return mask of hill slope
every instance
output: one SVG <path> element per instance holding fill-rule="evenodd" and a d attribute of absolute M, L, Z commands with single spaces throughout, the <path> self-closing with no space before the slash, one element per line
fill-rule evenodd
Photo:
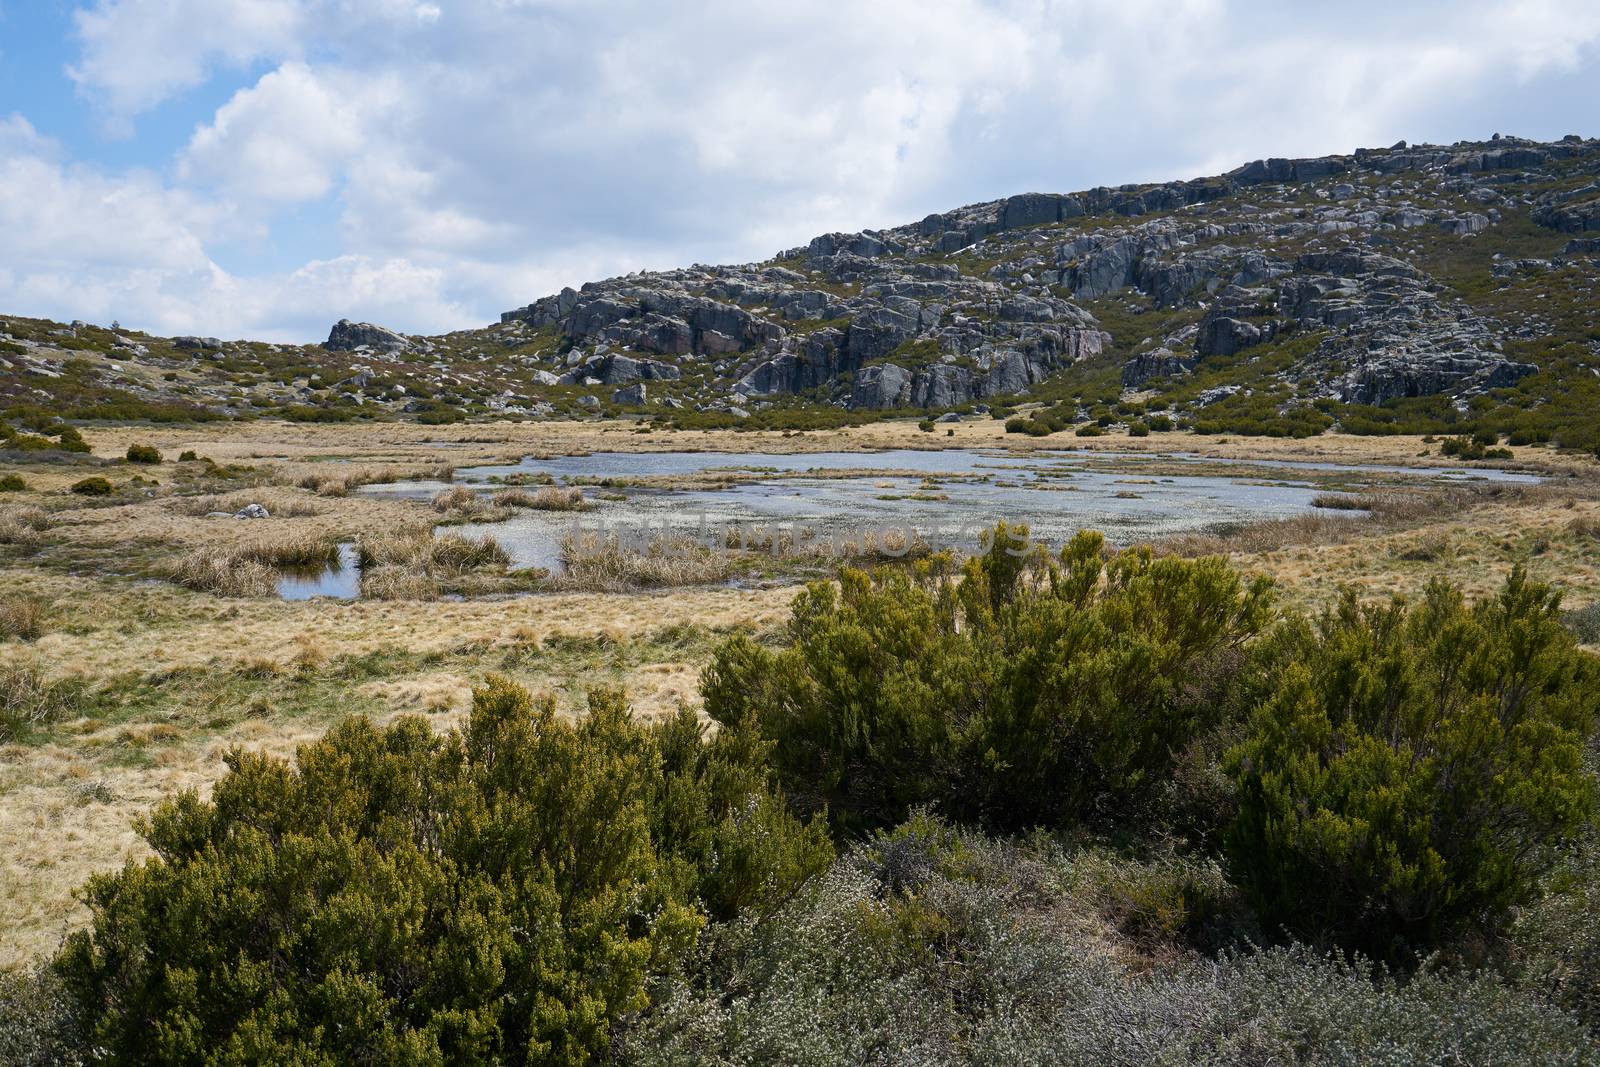
<path fill-rule="evenodd" d="M 1548 145 L 1507 138 L 1442 147 L 1405 145 L 1313 159 L 1257 161 L 1215 178 L 1057 194 L 1028 193 L 935 215 L 896 229 L 820 236 L 765 263 L 634 274 L 570 289 L 507 312 L 494 327 L 429 338 L 406 337 L 366 324 L 339 323 L 322 347 L 154 338 L 94 327 L 13 320 L 3 326 L 1 387 L 14 404 L 36 403 L 60 414 L 284 413 L 307 419 L 406 413 L 441 420 L 482 413 L 530 415 L 626 407 L 677 420 L 867 417 L 873 412 L 1011 405 L 1026 397 L 1051 405 L 1031 428 L 1142 418 L 1159 409 L 1203 430 L 1304 435 L 1336 424 L 1356 432 L 1483 430 L 1588 449 L 1600 444 L 1592 413 L 1600 399 L 1600 142 L 1572 137 Z"/>

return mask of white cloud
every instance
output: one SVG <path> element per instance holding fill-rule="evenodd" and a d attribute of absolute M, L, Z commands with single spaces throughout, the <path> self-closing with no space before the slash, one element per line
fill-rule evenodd
<path fill-rule="evenodd" d="M 239 91 L 216 112 L 213 122 L 197 128 L 179 161 L 180 177 L 217 184 L 237 196 L 280 201 L 314 200 L 326 195 L 349 160 L 362 148 L 364 114 L 383 107 L 385 97 L 391 95 L 388 79 L 353 79 L 336 71 L 320 76 L 301 62 L 289 62 L 262 77 L 255 86 Z"/>
<path fill-rule="evenodd" d="M 215 64 L 242 65 L 259 59 L 299 52 L 307 27 L 303 0 L 98 0 L 93 7 L 75 13 L 76 29 L 82 45 L 82 57 L 69 71 L 80 87 L 105 105 L 111 115 L 123 118 L 140 113 L 179 92 L 203 84 Z"/>
<path fill-rule="evenodd" d="M 624 0 L 598 5 L 563 0 L 97 0 L 76 19 L 82 54 L 72 71 L 80 90 L 107 115 L 130 120 L 226 68 L 266 67 L 200 125 L 176 155 L 149 170 L 102 173 L 75 166 L 18 118 L 0 124 L 2 194 L 1 245 L 29 242 L 44 258 L 0 282 L 4 308 L 46 291 L 66 311 L 74 275 L 87 279 L 81 299 L 123 304 L 119 314 L 211 333 L 246 330 L 301 331 L 348 314 L 415 330 L 461 326 L 565 284 L 629 269 L 762 256 L 826 230 L 891 225 L 960 204 L 1019 191 L 1211 174 L 1263 155 L 1307 155 L 1380 143 L 1488 134 L 1486 113 L 1526 123 L 1505 132 L 1558 135 L 1593 115 L 1600 8 L 1588 0 L 1452 0 L 1412 5 L 1352 0 L 1337 8 L 1226 0 L 890 0 L 851 5 L 805 0 L 778 5 L 719 0 L 690 5 Z M 213 258 L 237 266 L 241 239 L 307 266 L 248 281 L 215 267 Z M 1590 90 L 1557 107 L 1540 92 L 1550 79 L 1579 77 Z M 338 225 L 312 234 L 294 230 L 296 212 L 312 208 Z M 18 208 L 15 195 L 41 200 L 40 212 Z"/>
<path fill-rule="evenodd" d="M 232 276 L 209 256 L 207 246 L 236 239 L 242 234 L 230 206 L 171 188 L 146 171 L 108 173 L 61 163 L 26 121 L 16 116 L 0 121 L 0 287 L 6 310 L 68 319 L 113 320 L 167 334 L 203 333 L 287 341 L 319 339 L 333 320 L 352 314 L 411 326 L 460 327 L 477 321 L 466 307 L 445 294 L 450 270 L 443 265 L 423 266 L 401 257 L 379 258 L 355 254 L 310 262 L 283 275 L 255 278 Z"/>

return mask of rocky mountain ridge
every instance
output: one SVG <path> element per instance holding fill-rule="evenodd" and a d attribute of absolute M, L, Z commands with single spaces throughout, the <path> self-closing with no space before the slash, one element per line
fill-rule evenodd
<path fill-rule="evenodd" d="M 112 383 L 139 398 L 176 400 L 229 414 L 303 406 L 337 417 L 389 412 L 535 415 L 612 408 L 746 415 L 769 407 L 931 412 L 1035 398 L 1077 404 L 1079 417 L 1129 398 L 1161 398 L 1175 412 L 1245 412 L 1256 422 L 1315 410 L 1324 424 L 1348 410 L 1423 404 L 1435 419 L 1507 402 L 1537 407 L 1561 378 L 1600 365 L 1593 296 L 1600 245 L 1600 142 L 1574 136 L 1545 144 L 1498 136 L 1487 142 L 1360 149 L 1348 155 L 1258 160 L 1212 178 L 1061 193 L 1025 193 L 940 213 L 891 229 L 821 235 L 764 263 L 640 273 L 584 284 L 506 312 L 496 326 L 437 337 L 409 337 L 370 323 L 338 322 L 322 346 L 275 346 L 201 338 L 156 339 L 87 327 L 11 330 L 3 371 L 40 371 L 54 346 L 113 365 Z"/>
<path fill-rule="evenodd" d="M 984 398 L 1019 395 L 1062 368 L 1103 354 L 1111 341 L 1085 303 L 1132 290 L 1157 308 L 1192 308 L 1195 318 L 1122 362 L 1122 379 L 1129 388 L 1187 373 L 1211 356 L 1227 356 L 1296 333 L 1321 336 L 1297 369 L 1315 378 L 1300 396 L 1369 404 L 1436 393 L 1464 399 L 1513 384 L 1538 367 L 1503 355 L 1503 326 L 1451 294 L 1406 257 L 1408 236 L 1417 230 L 1467 243 L 1501 224 L 1504 207 L 1515 202 L 1541 224 L 1568 234 L 1600 227 L 1600 187 L 1593 181 L 1550 193 L 1527 189 L 1552 166 L 1600 163 L 1600 145 L 1574 137 L 1548 145 L 1506 139 L 1447 148 L 1405 145 L 1312 159 L 1255 161 L 1217 178 L 1064 194 L 1029 193 L 962 208 L 890 230 L 824 234 L 766 264 L 656 272 L 588 284 L 504 313 L 502 324 L 555 332 L 567 354 L 564 381 L 609 385 L 634 377 L 633 356 L 708 365 L 745 400 L 803 393 L 856 408 L 948 408 Z M 1582 255 L 1591 244 L 1579 238 L 1567 251 Z"/>

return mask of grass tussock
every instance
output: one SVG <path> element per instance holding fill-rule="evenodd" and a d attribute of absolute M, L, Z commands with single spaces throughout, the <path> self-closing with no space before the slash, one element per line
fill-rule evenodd
<path fill-rule="evenodd" d="M 167 504 L 171 509 L 185 515 L 199 517 L 218 512 L 233 513 L 252 503 L 260 503 L 273 518 L 287 518 L 310 517 L 321 514 L 323 510 L 314 500 L 292 492 L 266 492 L 251 490 L 218 495 L 200 495 L 175 498 Z"/>
<path fill-rule="evenodd" d="M 33 507 L 24 507 L 0 511 L 0 544 L 13 545 L 36 545 L 41 539 L 41 534 L 50 527 L 49 515 L 41 509 Z"/>
<path fill-rule="evenodd" d="M 361 590 L 363 597 L 384 600 L 429 600 L 439 596 L 443 584 L 475 572 L 490 570 L 502 571 L 510 565 L 510 556 L 493 538 L 472 539 L 453 534 L 435 535 L 426 527 L 393 531 L 364 538 L 357 547 L 361 570 Z"/>
<path fill-rule="evenodd" d="M 333 472 L 306 474 L 294 483 L 297 487 L 310 490 L 324 497 L 341 497 L 364 485 L 406 481 L 448 481 L 454 476 L 454 469 L 447 464 L 428 467 L 375 466 Z"/>
<path fill-rule="evenodd" d="M 494 495 L 493 503 L 499 507 L 551 511 L 583 511 L 591 506 L 585 499 L 581 487 L 548 485 L 533 490 L 517 487 L 501 490 Z"/>
<path fill-rule="evenodd" d="M 724 581 L 732 574 L 733 562 L 727 551 L 717 550 L 690 536 L 662 532 L 643 544 L 630 544 L 615 536 L 589 530 L 572 530 L 564 537 L 560 554 L 566 572 L 552 580 L 552 586 L 573 591 L 619 592 L 646 588 L 684 586 Z"/>
<path fill-rule="evenodd" d="M 73 678 L 51 678 L 37 665 L 30 663 L 13 663 L 0 666 L 0 744 L 9 743 L 24 734 L 62 720 L 79 712 L 87 699 L 87 686 L 82 680 Z"/>
<path fill-rule="evenodd" d="M 182 559 L 173 571 L 172 580 L 190 589 L 233 597 L 261 597 L 275 595 L 280 571 L 287 569 L 306 569 L 335 565 L 338 560 L 337 543 L 323 536 L 306 533 L 259 539 L 232 546 L 206 546 L 193 550 Z"/>
<path fill-rule="evenodd" d="M 454 486 L 435 495 L 431 503 L 435 511 L 444 516 L 446 522 L 490 523 L 503 521 L 511 516 L 509 507 L 500 506 L 466 486 Z"/>
<path fill-rule="evenodd" d="M 1292 545 L 1336 544 L 1390 530 L 1399 530 L 1459 513 L 1481 503 L 1510 501 L 1536 493 L 1540 487 L 1491 485 L 1484 487 L 1456 488 L 1435 492 L 1384 492 L 1357 494 L 1319 494 L 1311 502 L 1318 511 L 1282 519 L 1270 519 L 1206 533 L 1179 534 L 1160 540 L 1155 547 L 1163 554 L 1191 557 L 1237 553 L 1255 554 L 1274 551 Z"/>
<path fill-rule="evenodd" d="M 808 560 L 824 559 L 857 564 L 890 563 L 900 560 L 922 559 L 932 554 L 932 548 L 921 535 L 909 528 L 868 529 L 845 536 L 802 536 L 810 532 L 779 525 L 754 524 L 746 526 L 730 526 L 723 531 L 723 545 L 730 550 L 752 552 L 789 559 Z"/>
<path fill-rule="evenodd" d="M 0 640 L 35 641 L 47 630 L 49 615 L 49 606 L 42 598 L 23 594 L 0 597 Z"/>

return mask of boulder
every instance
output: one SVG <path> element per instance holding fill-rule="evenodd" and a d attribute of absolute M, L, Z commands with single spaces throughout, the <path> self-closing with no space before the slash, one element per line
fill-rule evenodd
<path fill-rule="evenodd" d="M 351 351 L 364 347 L 387 353 L 409 350 L 413 343 L 405 336 L 381 326 L 368 323 L 354 323 L 346 319 L 340 321 L 333 326 L 323 347 L 331 351 Z"/>
<path fill-rule="evenodd" d="M 908 403 L 912 376 L 908 370 L 895 364 L 879 364 L 861 368 L 856 374 L 848 406 L 854 409 L 884 409 L 904 406 Z"/>
<path fill-rule="evenodd" d="M 1000 224 L 1003 229 L 1012 229 L 1032 225 L 1058 222 L 1061 217 L 1060 201 L 1064 198 L 1056 194 L 1027 193 L 1013 196 L 1005 201 L 1000 211 Z"/>
<path fill-rule="evenodd" d="M 611 403 L 622 405 L 641 405 L 647 402 L 647 387 L 643 381 L 637 381 L 632 384 L 613 392 L 611 396 Z"/>
<path fill-rule="evenodd" d="M 261 519 L 266 519 L 270 517 L 269 510 L 259 503 L 250 503 L 233 514 L 233 518 L 250 520 Z"/>

